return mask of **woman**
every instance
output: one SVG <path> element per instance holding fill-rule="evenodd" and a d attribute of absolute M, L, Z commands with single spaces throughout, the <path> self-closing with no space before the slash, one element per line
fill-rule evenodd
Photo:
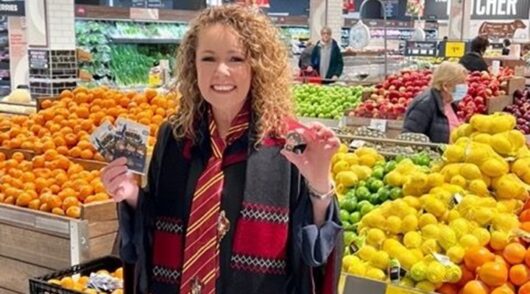
<path fill-rule="evenodd" d="M 467 94 L 467 86 L 466 81 L 467 71 L 462 65 L 450 62 L 443 62 L 435 70 L 432 77 L 432 86 L 413 100 L 406 112 L 403 132 L 420 133 L 427 135 L 432 142 L 441 143 L 449 143 L 451 129 L 457 128 L 460 122 L 455 112 L 456 103 L 464 98 Z"/>
<path fill-rule="evenodd" d="M 472 40 L 471 45 L 471 51 L 467 53 L 460 59 L 460 63 L 469 71 L 488 71 L 488 66 L 485 61 L 483 56 L 490 44 L 488 39 L 482 36 L 478 36 Z"/>
<path fill-rule="evenodd" d="M 179 49 L 178 74 L 182 96 L 178 113 L 161 127 L 149 170 L 147 188 L 140 189 L 127 171 L 124 159 L 115 160 L 104 169 L 102 176 L 106 189 L 120 205 L 121 256 L 126 262 L 136 264 L 136 290 L 140 293 L 301 293 L 335 293 L 341 256 L 341 233 L 330 175 L 331 158 L 340 145 L 333 131 L 317 123 L 297 132 L 308 142 L 303 154 L 290 153 L 283 148 L 281 137 L 289 128 L 292 111 L 287 54 L 276 30 L 264 15 L 239 6 L 222 6 L 205 9 L 191 25 Z"/>
<path fill-rule="evenodd" d="M 506 56 L 510 55 L 511 47 L 511 41 L 508 39 L 504 39 L 502 44 L 503 44 L 502 52 L 501 52 L 503 56 Z"/>

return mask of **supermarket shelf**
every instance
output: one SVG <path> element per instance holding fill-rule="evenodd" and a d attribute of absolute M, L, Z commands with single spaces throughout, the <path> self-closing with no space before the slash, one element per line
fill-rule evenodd
<path fill-rule="evenodd" d="M 114 43 L 123 44 L 180 44 L 181 40 L 182 39 L 178 39 L 156 38 L 151 38 L 147 39 L 141 38 L 112 38 L 112 42 Z"/>
<path fill-rule="evenodd" d="M 328 119 L 317 118 L 305 117 L 300 117 L 299 120 L 303 123 L 317 122 L 321 123 L 326 126 L 332 128 L 337 128 L 341 126 L 341 122 L 340 120 Z"/>

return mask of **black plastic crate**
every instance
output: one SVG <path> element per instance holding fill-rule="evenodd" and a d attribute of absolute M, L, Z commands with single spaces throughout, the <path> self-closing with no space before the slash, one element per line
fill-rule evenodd
<path fill-rule="evenodd" d="M 122 262 L 118 257 L 112 256 L 107 256 L 89 262 L 73 266 L 69 268 L 54 272 L 40 277 L 29 279 L 30 293 L 33 294 L 77 294 L 82 292 L 66 289 L 65 289 L 57 285 L 49 284 L 47 281 L 51 279 L 56 279 L 60 280 L 64 277 L 78 274 L 83 275 L 91 275 L 89 274 L 103 269 L 112 272 L 122 266 Z"/>

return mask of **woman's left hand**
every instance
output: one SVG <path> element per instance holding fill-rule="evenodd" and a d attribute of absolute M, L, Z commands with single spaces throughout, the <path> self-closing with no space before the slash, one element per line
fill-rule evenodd
<path fill-rule="evenodd" d="M 332 157 L 338 150 L 340 145 L 340 141 L 332 130 L 320 123 L 315 122 L 307 125 L 308 130 L 299 129 L 297 130 L 303 137 L 307 145 L 305 150 L 302 154 L 298 154 L 285 150 L 281 152 L 288 160 L 296 166 L 312 188 L 319 192 L 326 193 L 329 191 L 331 184 L 330 172 L 331 168 L 331 161 Z M 311 132 L 314 134 L 309 134 Z"/>

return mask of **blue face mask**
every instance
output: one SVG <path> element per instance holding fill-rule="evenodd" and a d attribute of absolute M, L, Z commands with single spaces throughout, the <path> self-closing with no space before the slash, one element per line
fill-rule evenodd
<path fill-rule="evenodd" d="M 453 101 L 457 102 L 463 100 L 465 96 L 466 96 L 468 91 L 468 87 L 467 84 L 457 84 L 452 94 L 453 100 Z"/>

